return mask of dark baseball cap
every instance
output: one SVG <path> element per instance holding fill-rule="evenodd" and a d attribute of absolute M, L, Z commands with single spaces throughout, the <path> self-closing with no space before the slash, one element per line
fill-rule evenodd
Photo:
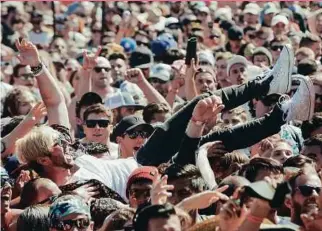
<path fill-rule="evenodd" d="M 148 68 L 152 66 L 154 61 L 152 51 L 148 48 L 144 46 L 140 46 L 133 52 L 132 52 L 129 60 L 129 64 L 131 68 Z"/>
<path fill-rule="evenodd" d="M 231 40 L 242 40 L 243 38 L 243 32 L 242 28 L 241 28 L 237 26 L 232 26 L 228 31 L 228 39 Z"/>
<path fill-rule="evenodd" d="M 111 136 L 111 138 L 110 136 L 112 142 L 116 142 L 116 137 L 121 136 L 126 132 L 137 129 L 148 132 L 151 135 L 154 129 L 152 126 L 153 125 L 148 124 L 140 117 L 135 115 L 131 115 L 131 116 L 124 117 L 115 127 Z"/>

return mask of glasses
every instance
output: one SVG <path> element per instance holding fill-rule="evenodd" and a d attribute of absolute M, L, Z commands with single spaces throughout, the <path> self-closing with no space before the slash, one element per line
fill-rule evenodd
<path fill-rule="evenodd" d="M 111 68 L 107 67 L 95 67 L 94 70 L 96 73 L 100 73 L 103 69 L 106 73 L 107 72 L 111 71 Z"/>
<path fill-rule="evenodd" d="M 52 229 L 53 228 L 61 231 L 65 231 L 70 230 L 74 227 L 75 227 L 81 230 L 84 229 L 85 229 L 89 226 L 90 222 L 91 221 L 87 218 L 82 218 L 74 220 L 70 220 L 58 221 L 54 222 L 50 225 Z"/>
<path fill-rule="evenodd" d="M 314 190 L 315 191 L 316 191 L 317 194 L 319 194 L 321 190 L 321 187 L 317 187 L 306 185 L 301 185 L 303 186 L 298 186 L 297 188 L 301 193 L 304 197 L 308 197 L 312 195 Z"/>
<path fill-rule="evenodd" d="M 31 73 L 27 73 L 29 74 L 23 74 L 18 77 L 25 80 L 31 79 L 34 79 L 35 76 Z"/>
<path fill-rule="evenodd" d="M 167 82 L 156 78 L 151 78 L 147 80 L 150 82 L 148 83 L 155 84 L 163 84 Z"/>
<path fill-rule="evenodd" d="M 139 46 L 143 45 L 149 47 L 149 43 L 147 43 L 140 41 L 136 41 L 137 46 Z"/>
<path fill-rule="evenodd" d="M 271 49 L 271 50 L 276 51 L 281 51 L 283 48 L 283 46 L 275 45 L 276 46 L 272 46 Z"/>
<path fill-rule="evenodd" d="M 130 139 L 134 139 L 138 137 L 139 136 L 142 138 L 148 138 L 149 136 L 149 134 L 147 132 L 143 131 L 135 131 L 131 133 L 126 133 Z"/>
<path fill-rule="evenodd" d="M 102 128 L 104 128 L 109 127 L 107 126 L 111 123 L 110 122 L 109 120 L 86 120 L 85 123 L 88 128 L 95 128 L 96 126 L 97 125 Z"/>

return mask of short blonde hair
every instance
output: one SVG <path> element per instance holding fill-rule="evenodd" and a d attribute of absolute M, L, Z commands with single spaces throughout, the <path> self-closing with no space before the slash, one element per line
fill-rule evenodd
<path fill-rule="evenodd" d="M 27 163 L 38 160 L 36 158 L 48 156 L 51 148 L 54 144 L 55 140 L 60 136 L 60 133 L 47 125 L 37 127 L 33 128 L 30 132 L 21 139 L 17 140 L 16 145 L 16 153 L 18 158 L 21 163 Z"/>

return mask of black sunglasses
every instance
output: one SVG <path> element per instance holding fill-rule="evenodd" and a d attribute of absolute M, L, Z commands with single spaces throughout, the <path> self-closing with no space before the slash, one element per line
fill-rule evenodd
<path fill-rule="evenodd" d="M 126 133 L 130 139 L 134 139 L 138 137 L 139 136 L 143 138 L 147 138 L 149 137 L 149 133 L 144 131 L 133 131 L 135 132 L 127 133 Z"/>
<path fill-rule="evenodd" d="M 284 49 L 283 48 L 283 46 L 281 46 L 275 45 L 277 46 L 273 46 L 272 45 L 271 50 L 276 51 Z"/>
<path fill-rule="evenodd" d="M 317 194 L 319 194 L 321 190 L 321 187 L 317 187 L 306 185 L 300 185 L 302 186 L 298 186 L 297 189 L 299 189 L 299 190 L 303 196 L 308 197 L 312 195 L 314 190 L 315 191 L 316 191 Z"/>
<path fill-rule="evenodd" d="M 94 70 L 96 73 L 100 73 L 103 69 L 106 73 L 107 72 L 111 71 L 111 68 L 107 67 L 95 67 Z"/>
<path fill-rule="evenodd" d="M 97 125 L 102 128 L 104 128 L 109 127 L 107 126 L 111 123 L 110 122 L 109 120 L 87 120 L 86 119 L 85 124 L 88 128 L 95 128 L 96 126 Z"/>
<path fill-rule="evenodd" d="M 52 223 L 50 226 L 52 227 L 50 228 L 54 228 L 61 231 L 66 231 L 71 229 L 74 227 L 75 227 L 82 230 L 83 229 L 87 228 L 90 224 L 90 220 L 87 218 L 79 218 L 81 219 L 71 220 L 57 221 Z"/>
<path fill-rule="evenodd" d="M 137 46 L 139 46 L 143 45 L 147 47 L 149 47 L 149 43 L 147 43 L 140 41 L 136 41 Z"/>

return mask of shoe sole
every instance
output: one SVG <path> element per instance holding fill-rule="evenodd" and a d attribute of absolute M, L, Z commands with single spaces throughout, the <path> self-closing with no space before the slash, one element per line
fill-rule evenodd
<path fill-rule="evenodd" d="M 313 116 L 314 112 L 315 102 L 315 92 L 313 83 L 309 77 L 301 76 L 297 77 L 300 79 L 301 79 L 301 85 L 304 84 L 305 84 L 307 91 L 308 93 L 309 91 L 309 111 L 308 118 L 305 119 L 307 120 L 311 120 Z"/>
<path fill-rule="evenodd" d="M 290 47 L 289 46 L 285 46 L 286 52 L 287 52 L 288 62 L 288 71 L 287 69 L 288 76 L 288 80 L 286 89 L 284 89 L 278 93 L 283 94 L 287 93 L 291 90 L 292 76 L 292 67 L 294 63 L 294 57 L 293 52 L 292 52 Z M 283 63 L 283 60 L 279 61 L 281 55 L 277 61 L 277 63 L 279 62 Z M 273 68 L 273 73 L 274 71 L 274 66 Z M 281 78 L 280 75 L 279 78 Z M 282 77 L 283 79 L 283 76 Z"/>

